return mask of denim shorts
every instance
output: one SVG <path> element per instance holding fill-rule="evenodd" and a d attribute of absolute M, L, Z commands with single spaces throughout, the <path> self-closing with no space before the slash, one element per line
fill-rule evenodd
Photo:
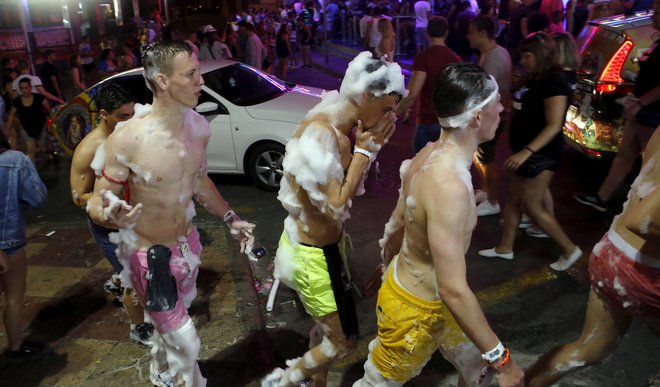
<path fill-rule="evenodd" d="M 119 261 L 116 252 L 117 247 L 114 243 L 110 242 L 109 234 L 118 230 L 114 230 L 105 228 L 96 224 L 88 217 L 88 226 L 93 237 L 96 242 L 102 249 L 105 256 L 117 274 L 121 273 L 123 267 Z"/>
<path fill-rule="evenodd" d="M 7 254 L 7 255 L 11 256 L 15 255 L 18 251 L 26 247 L 27 243 L 23 243 L 16 246 L 7 249 L 3 249 L 1 250 Z"/>

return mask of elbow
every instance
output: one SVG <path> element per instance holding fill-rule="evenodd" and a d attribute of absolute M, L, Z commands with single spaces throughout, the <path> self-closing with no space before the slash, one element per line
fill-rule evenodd
<path fill-rule="evenodd" d="M 456 305 L 460 305 L 465 294 L 464 288 L 457 286 L 438 286 L 438 293 L 442 301 L 446 304 L 452 309 L 452 306 Z"/>

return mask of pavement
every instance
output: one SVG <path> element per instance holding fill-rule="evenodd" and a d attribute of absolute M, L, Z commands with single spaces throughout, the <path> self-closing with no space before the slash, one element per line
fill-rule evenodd
<path fill-rule="evenodd" d="M 0 356 L 0 386 L 111 386 L 148 385 L 149 349 L 130 342 L 126 314 L 101 287 L 113 271 L 88 233 L 85 214 L 70 203 L 67 160 L 58 165 L 44 163 L 40 172 L 49 189 L 49 201 L 45 208 L 27 215 L 29 269 L 24 323 L 27 339 L 51 343 L 55 352 L 41 361 L 15 364 Z M 244 176 L 212 176 L 220 191 L 240 215 L 257 223 L 258 242 L 269 252 L 253 272 L 220 222 L 198 207 L 196 221 L 204 248 L 198 284 L 198 296 L 190 310 L 202 342 L 199 362 L 209 386 L 254 386 L 261 377 L 287 359 L 300 356 L 307 347 L 307 332 L 313 324 L 290 289 L 280 288 L 273 312 L 266 312 L 267 285 L 259 291 L 253 286 L 253 274 L 266 285 L 285 214 L 274 193 L 260 191 Z M 554 346 L 575 339 L 580 333 L 589 286 L 585 258 L 565 274 L 553 272 L 546 267 L 559 252 L 551 241 L 519 236 L 515 261 L 490 261 L 476 256 L 476 250 L 493 246 L 500 234 L 499 216 L 480 219 L 467 256 L 468 279 L 496 333 L 512 348 L 513 358 L 523 367 Z M 364 284 L 379 260 L 377 241 L 397 197 L 399 164 L 409 156 L 413 124 L 403 123 L 379 156 L 379 172 L 373 171 L 367 181 L 367 195 L 355 200 L 347 226 L 353 247 L 349 253 L 357 294 L 357 307 L 361 333 L 357 351 L 331 367 L 328 386 L 349 386 L 361 376 L 368 344 L 375 334 L 374 297 L 366 293 Z M 557 385 L 564 386 L 647 386 L 658 370 L 659 340 L 643 325 L 635 322 L 610 360 L 571 375 Z M 606 170 L 570 153 L 553 183 L 557 215 L 569 233 L 587 253 L 611 223 L 611 216 L 592 212 L 576 205 L 569 196 L 574 190 L 585 189 L 601 180 Z M 324 51 L 313 51 L 314 69 L 291 69 L 287 80 L 330 89 L 337 88 L 349 59 L 337 54 L 325 61 Z M 452 367 L 438 355 L 433 357 L 421 375 L 405 386 L 454 386 L 457 379 Z M 0 330 L 0 355 L 7 348 L 4 330 Z M 496 155 L 500 163 L 506 156 L 505 149 Z"/>

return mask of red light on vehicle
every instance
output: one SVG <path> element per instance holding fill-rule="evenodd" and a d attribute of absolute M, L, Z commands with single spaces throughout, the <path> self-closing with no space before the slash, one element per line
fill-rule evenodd
<path fill-rule="evenodd" d="M 52 129 L 53 121 L 52 117 L 49 117 L 47 120 L 47 127 L 49 130 Z"/>
<path fill-rule="evenodd" d="M 598 80 L 599 82 L 596 89 L 601 92 L 612 92 L 616 89 L 617 83 L 623 83 L 624 81 L 620 75 L 626 60 L 634 45 L 631 40 L 627 39 L 619 48 L 607 64 L 601 74 Z M 612 84 L 599 84 L 604 83 L 614 83 Z"/>
<path fill-rule="evenodd" d="M 583 148 L 585 152 L 593 155 L 599 158 L 601 158 L 602 155 L 601 152 L 593 150 L 587 148 Z"/>
<path fill-rule="evenodd" d="M 618 85 L 612 84 L 597 84 L 596 86 L 596 90 L 597 92 L 606 93 L 614 92 L 616 90 L 617 86 Z"/>

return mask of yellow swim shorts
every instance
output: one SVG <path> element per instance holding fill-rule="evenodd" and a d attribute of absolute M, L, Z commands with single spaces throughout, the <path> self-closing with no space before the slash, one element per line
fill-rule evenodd
<path fill-rule="evenodd" d="M 378 293 L 377 306 L 378 339 L 371 353 L 373 363 L 386 379 L 404 383 L 420 373 L 422 369 L 433 353 L 441 347 L 443 354 L 462 344 L 470 342 L 455 321 L 451 313 L 441 301 L 430 301 L 417 297 L 398 285 L 394 278 L 394 266 L 396 262 L 396 257 L 391 263 L 387 271 L 385 279 Z"/>
<path fill-rule="evenodd" d="M 287 284 L 296 290 L 306 310 L 311 316 L 320 317 L 337 311 L 337 304 L 333 290 L 326 260 L 323 249 L 319 247 L 304 245 L 302 244 L 292 245 L 289 240 L 285 232 L 283 232 L 279 242 L 278 250 L 283 249 L 288 250 L 287 255 L 293 259 L 293 264 L 294 271 L 292 277 L 295 284 Z M 338 244 L 342 260 L 346 262 L 344 244 L 341 240 Z"/>

